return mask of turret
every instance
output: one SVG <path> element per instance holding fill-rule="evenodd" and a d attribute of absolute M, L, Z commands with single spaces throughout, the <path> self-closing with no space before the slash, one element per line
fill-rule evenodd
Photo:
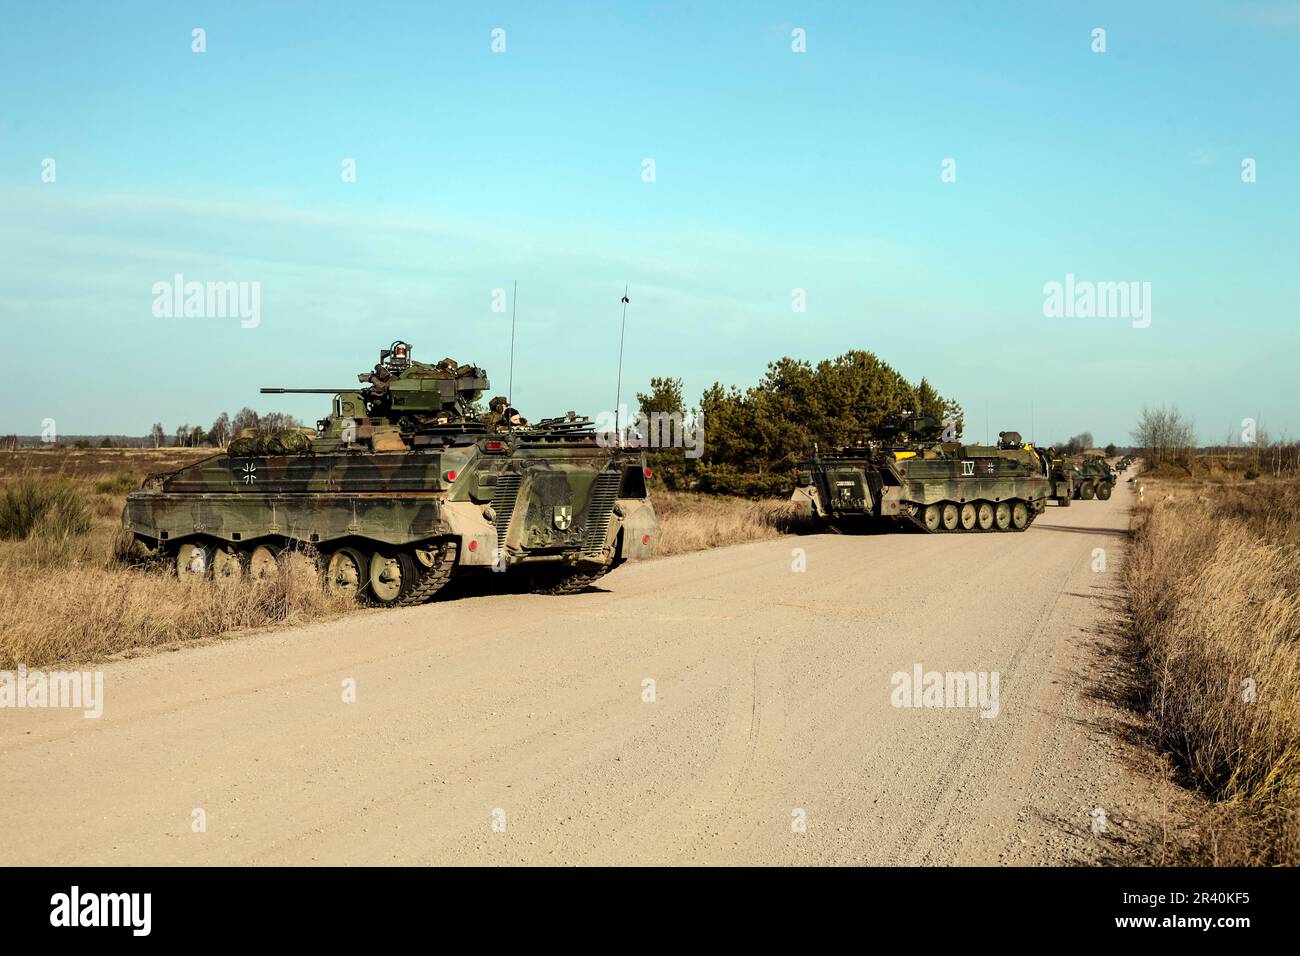
<path fill-rule="evenodd" d="M 396 341 L 387 349 L 380 350 L 380 360 L 372 371 L 359 373 L 358 381 L 363 387 L 323 388 L 297 388 L 267 387 L 260 390 L 263 394 L 334 394 L 335 400 L 330 416 L 317 423 L 322 436 L 346 441 L 352 429 L 361 428 L 395 430 L 408 437 L 420 432 L 480 425 L 473 413 L 473 404 L 490 385 L 485 371 L 477 366 L 461 364 L 449 358 L 435 364 L 415 362 L 411 358 L 412 347 L 404 341 Z"/>

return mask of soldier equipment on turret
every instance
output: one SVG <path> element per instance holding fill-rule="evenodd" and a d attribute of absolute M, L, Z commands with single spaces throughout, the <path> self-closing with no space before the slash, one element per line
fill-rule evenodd
<path fill-rule="evenodd" d="M 412 345 L 399 340 L 380 352 L 380 360 L 373 370 L 357 375 L 362 388 L 261 388 L 263 394 L 334 394 L 336 398 L 331 416 L 318 422 L 320 437 L 346 444 L 370 440 L 376 434 L 397 434 L 405 444 L 419 446 L 438 442 L 432 435 L 449 428 L 454 431 L 479 430 L 482 426 L 473 413 L 473 404 L 490 385 L 485 371 L 477 366 L 461 364 L 449 358 L 435 364 L 415 362 L 411 359 Z M 392 449 L 392 437 L 384 440 Z"/>

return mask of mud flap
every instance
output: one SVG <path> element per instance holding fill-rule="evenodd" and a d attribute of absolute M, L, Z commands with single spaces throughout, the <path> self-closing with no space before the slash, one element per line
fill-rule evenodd
<path fill-rule="evenodd" d="M 621 511 L 623 515 L 621 526 L 623 533 L 619 557 L 627 559 L 643 559 L 651 557 L 657 537 L 657 521 L 653 508 L 648 499 L 620 499 L 617 504 L 616 512 Z"/>
<path fill-rule="evenodd" d="M 497 529 L 483 516 L 483 506 L 472 502 L 448 502 L 443 504 L 443 516 L 451 534 L 460 540 L 458 563 L 462 565 L 491 566 L 496 561 Z"/>
<path fill-rule="evenodd" d="M 790 500 L 798 515 L 803 518 L 814 518 L 822 515 L 815 488 L 811 486 L 805 487 L 800 486 L 794 489 Z"/>

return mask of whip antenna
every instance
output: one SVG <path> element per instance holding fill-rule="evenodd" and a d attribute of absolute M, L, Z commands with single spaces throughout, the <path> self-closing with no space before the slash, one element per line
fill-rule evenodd
<path fill-rule="evenodd" d="M 517 280 L 514 280 L 512 294 L 512 320 L 510 353 L 507 402 L 507 407 L 512 407 L 513 387 L 513 367 L 515 336 L 516 318 Z"/>
<path fill-rule="evenodd" d="M 622 304 L 622 322 L 620 334 L 620 341 L 618 365 L 617 388 L 616 400 L 614 408 L 616 417 L 616 432 L 619 437 L 619 445 L 622 446 L 622 434 L 619 422 L 619 416 L 621 400 L 621 372 L 623 357 L 627 309 L 629 302 L 627 285 L 625 282 L 625 292 L 621 300 Z"/>

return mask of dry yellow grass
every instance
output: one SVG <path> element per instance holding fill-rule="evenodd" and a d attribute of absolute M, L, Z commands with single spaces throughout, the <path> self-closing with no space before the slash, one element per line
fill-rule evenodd
<path fill-rule="evenodd" d="M 213 454 L 213 448 L 114 449 L 37 449 L 0 450 L 0 479 L 26 474 L 84 479 L 113 479 L 119 476 L 130 476 L 136 485 L 148 474 L 170 470 Z"/>
<path fill-rule="evenodd" d="M 0 491 L 29 479 L 74 486 L 85 501 L 92 521 L 89 533 L 82 535 L 47 534 L 48 523 L 23 540 L 0 540 L 0 669 L 90 661 L 131 650 L 169 645 L 262 626 L 301 622 L 345 611 L 356 605 L 327 596 L 320 587 L 311 560 L 305 555 L 291 555 L 277 578 L 262 583 L 178 581 L 168 567 L 142 565 L 119 531 L 125 490 L 135 487 L 146 474 L 174 468 L 212 451 L 184 449 L 157 450 L 24 451 L 0 453 Z M 786 503 L 660 492 L 653 497 L 661 522 L 656 554 L 666 555 L 779 536 L 798 527 L 793 513 Z"/>
<path fill-rule="evenodd" d="M 1218 864 L 1300 863 L 1300 481 L 1174 483 L 1143 476 L 1145 502 L 1135 513 L 1135 539 L 1126 574 L 1147 682 L 1146 703 L 1162 746 L 1172 754 L 1189 784 L 1216 801 L 1206 848 L 1207 859 Z"/>
<path fill-rule="evenodd" d="M 789 502 L 774 500 L 754 500 L 689 493 L 660 491 L 653 495 L 653 503 L 659 522 L 658 541 L 655 551 L 656 557 L 660 557 L 751 541 L 765 540 L 800 531 L 803 525 Z"/>
<path fill-rule="evenodd" d="M 125 491 L 138 485 L 145 475 L 174 468 L 213 452 L 209 449 L 93 450 L 26 450 L 0 453 L 0 492 L 32 485 L 71 489 L 85 501 L 91 519 L 88 534 L 61 534 L 58 523 L 43 521 L 24 539 L 0 541 L 0 669 L 91 661 L 126 651 L 196 640 L 243 629 L 308 620 L 345 610 L 350 604 L 324 594 L 310 558 L 291 554 L 275 577 L 261 582 L 197 582 L 177 580 L 168 568 L 144 565 L 119 531 Z"/>
<path fill-rule="evenodd" d="M 49 537 L 37 534 L 23 541 L 0 541 L 0 669 L 12 669 L 22 662 L 33 668 L 63 662 L 96 660 L 128 650 L 195 640 L 241 629 L 307 620 L 347 609 L 348 604 L 325 594 L 310 558 L 294 554 L 282 564 L 278 575 L 265 581 L 199 582 L 178 580 L 167 568 L 127 565 L 117 526 L 122 502 L 96 497 L 98 514 L 88 535 L 75 537 Z"/>

